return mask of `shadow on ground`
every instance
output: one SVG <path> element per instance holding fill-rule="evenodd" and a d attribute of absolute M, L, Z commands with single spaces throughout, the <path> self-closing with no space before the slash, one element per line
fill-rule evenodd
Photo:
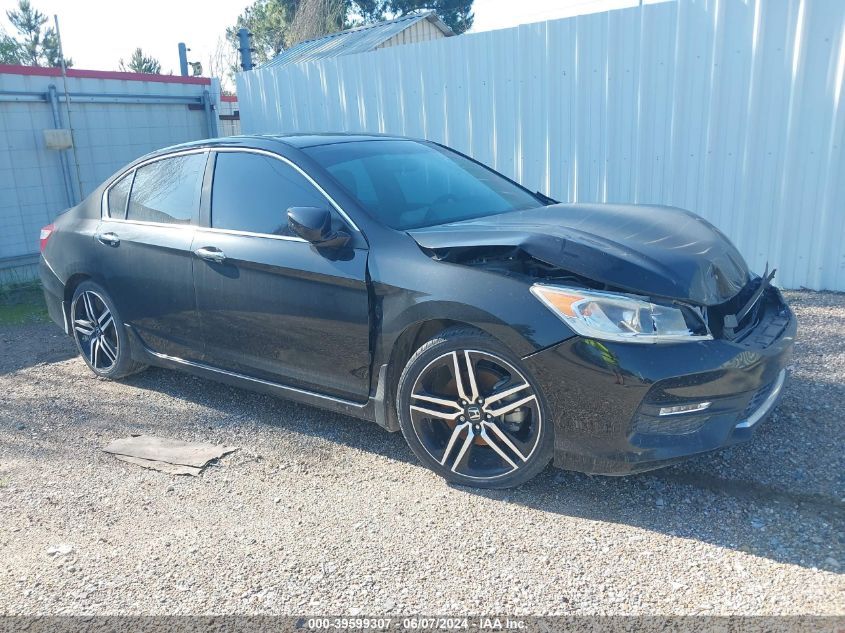
<path fill-rule="evenodd" d="M 592 476 L 549 468 L 532 481 L 515 490 L 495 491 L 461 488 L 465 492 L 508 503 L 523 505 L 547 512 L 593 520 L 614 522 L 734 549 L 782 562 L 842 573 L 838 563 L 845 545 L 840 527 L 845 521 L 845 504 L 842 499 L 823 490 L 819 491 L 790 477 L 777 452 L 767 451 L 769 445 L 790 447 L 792 462 L 807 470 L 826 467 L 818 458 L 821 444 L 833 442 L 841 455 L 843 437 L 815 437 L 807 443 L 805 425 L 787 423 L 789 413 L 780 410 L 762 429 L 751 443 L 650 473 L 619 478 Z M 375 424 L 200 379 L 190 380 L 161 380 L 171 370 L 153 369 L 127 379 L 136 388 L 162 390 L 174 397 L 202 403 L 219 411 L 224 418 L 248 416 L 250 420 L 339 443 L 399 461 L 419 464 L 400 434 L 386 432 Z M 783 407 L 809 388 L 802 380 L 791 381 Z M 841 473 L 820 473 L 820 477 L 843 477 Z M 839 386 L 836 393 L 845 401 L 845 388 Z M 302 415 L 290 416 L 291 407 L 297 408 Z M 759 477 L 743 477 L 744 472 L 758 473 Z M 731 521 L 719 520 L 728 513 L 734 515 Z"/>
<path fill-rule="evenodd" d="M 8 374 L 41 364 L 60 362 L 74 357 L 78 353 L 72 339 L 64 334 L 60 328 L 52 324 L 31 324 L 0 327 L 0 375 Z"/>
<path fill-rule="evenodd" d="M 845 411 L 845 387 L 825 365 L 842 357 L 841 344 L 819 343 L 820 336 L 799 339 L 795 365 L 782 402 L 771 419 L 762 424 L 753 441 L 655 472 L 621 478 L 595 477 L 548 468 L 535 479 L 518 489 L 505 491 L 460 489 L 466 493 L 559 515 L 622 524 L 749 553 L 776 561 L 840 573 L 845 572 L 845 443 L 838 412 Z M 234 427 L 247 421 L 313 436 L 406 463 L 419 464 L 400 434 L 387 433 L 375 424 L 197 378 L 169 370 L 153 368 L 124 381 L 137 389 L 157 391 L 219 411 L 215 424 Z M 0 327 L 0 375 L 44 363 L 52 363 L 69 358 L 75 354 L 74 343 L 51 324 Z M 50 398 L 60 394 L 64 381 L 60 372 L 41 377 L 39 387 Z M 822 295 L 801 295 L 806 310 L 822 311 L 813 317 L 821 323 L 834 317 L 825 313 Z M 74 422 L 85 423 L 78 412 L 68 412 Z M 33 402 L 19 401 L 11 406 L 32 407 Z M 601 539 L 601 525 L 596 525 L 596 539 Z M 5 411 L 6 417 L 13 420 L 14 411 Z"/>
<path fill-rule="evenodd" d="M 50 323 L 41 288 L 33 283 L 11 288 L 0 287 L 0 375 L 17 371 L 40 364 L 56 362 L 70 358 L 77 353 L 73 341 L 63 333 L 58 326 L 44 325 Z"/>

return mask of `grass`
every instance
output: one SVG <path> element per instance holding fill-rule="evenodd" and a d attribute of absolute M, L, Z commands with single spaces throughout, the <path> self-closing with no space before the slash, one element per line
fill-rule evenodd
<path fill-rule="evenodd" d="M 0 326 L 19 325 L 48 322 L 49 318 L 40 283 L 36 282 L 28 282 L 11 285 L 0 286 Z"/>

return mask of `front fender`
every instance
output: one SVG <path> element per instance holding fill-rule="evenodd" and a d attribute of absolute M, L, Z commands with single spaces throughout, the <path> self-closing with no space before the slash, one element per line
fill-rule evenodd
<path fill-rule="evenodd" d="M 413 248 L 391 249 L 389 253 L 371 252 L 369 263 L 374 305 L 373 310 L 377 341 L 375 359 L 376 364 L 385 364 L 398 338 L 407 328 L 432 320 L 445 320 L 465 323 L 486 332 L 500 341 L 516 355 L 522 357 L 571 338 L 574 334 L 563 322 L 530 293 L 531 280 L 480 267 L 451 263 L 430 259 L 412 242 Z"/>

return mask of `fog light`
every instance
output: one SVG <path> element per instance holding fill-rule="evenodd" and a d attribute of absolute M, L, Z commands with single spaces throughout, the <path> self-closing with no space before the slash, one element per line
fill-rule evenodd
<path fill-rule="evenodd" d="M 661 407 L 659 411 L 659 416 L 667 416 L 701 411 L 705 410 L 711 406 L 712 402 L 702 402 L 700 403 L 679 405 L 666 407 Z"/>

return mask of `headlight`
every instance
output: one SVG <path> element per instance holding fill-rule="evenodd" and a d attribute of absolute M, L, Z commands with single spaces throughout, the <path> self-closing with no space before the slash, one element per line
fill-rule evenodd
<path fill-rule="evenodd" d="M 712 337 L 703 321 L 690 309 L 657 304 L 622 294 L 536 284 L 531 287 L 531 292 L 578 334 L 595 339 L 640 343 L 676 342 L 710 340 Z"/>

